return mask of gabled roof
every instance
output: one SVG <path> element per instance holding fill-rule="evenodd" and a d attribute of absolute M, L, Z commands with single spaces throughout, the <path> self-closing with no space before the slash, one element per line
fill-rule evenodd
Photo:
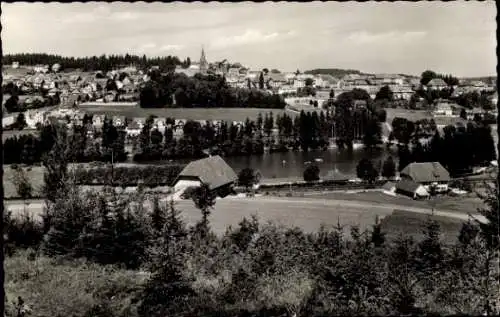
<path fill-rule="evenodd" d="M 417 190 L 421 185 L 411 180 L 407 180 L 403 179 L 396 183 L 396 190 L 402 191 L 408 193 L 415 193 Z"/>
<path fill-rule="evenodd" d="M 442 79 L 440 78 L 436 78 L 432 79 L 432 80 L 428 82 L 427 86 L 447 86 L 446 82 Z"/>
<path fill-rule="evenodd" d="M 190 162 L 181 172 L 178 177 L 194 177 L 199 178 L 201 182 L 209 186 L 210 189 L 215 189 L 222 186 L 237 181 L 237 176 L 233 169 L 218 155 Z"/>
<path fill-rule="evenodd" d="M 407 176 L 414 181 L 419 183 L 424 182 L 429 182 L 450 181 L 450 175 L 448 171 L 438 162 L 424 162 L 418 163 L 414 162 L 406 166 L 399 174 Z"/>
<path fill-rule="evenodd" d="M 384 190 L 389 191 L 393 190 L 396 186 L 397 185 L 393 182 L 388 182 L 386 183 L 382 186 L 383 191 Z"/>

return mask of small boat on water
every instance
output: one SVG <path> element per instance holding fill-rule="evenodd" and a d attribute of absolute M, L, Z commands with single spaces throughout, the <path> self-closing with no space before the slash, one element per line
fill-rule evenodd
<path fill-rule="evenodd" d="M 315 162 L 319 163 L 323 162 L 323 159 L 321 158 L 317 158 L 316 157 Z"/>
<path fill-rule="evenodd" d="M 311 161 L 308 161 L 304 162 L 304 165 L 308 165 L 311 164 Z"/>

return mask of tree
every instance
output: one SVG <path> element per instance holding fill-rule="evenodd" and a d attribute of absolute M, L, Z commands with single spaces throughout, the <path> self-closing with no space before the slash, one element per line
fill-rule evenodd
<path fill-rule="evenodd" d="M 386 233 L 382 232 L 382 228 L 378 216 L 376 216 L 375 222 L 371 235 L 371 242 L 375 245 L 373 246 L 378 247 L 382 246 L 385 241 L 385 237 Z"/>
<path fill-rule="evenodd" d="M 379 175 L 378 171 L 374 168 L 373 162 L 367 159 L 361 159 L 356 168 L 357 176 L 359 178 L 366 181 L 370 182 L 374 182 L 378 176 Z"/>
<path fill-rule="evenodd" d="M 306 182 L 310 182 L 319 180 L 320 178 L 319 173 L 320 175 L 320 170 L 318 166 L 316 165 L 310 165 L 304 170 L 303 175 L 303 177 Z"/>
<path fill-rule="evenodd" d="M 388 159 L 385 160 L 382 169 L 382 176 L 388 178 L 393 178 L 396 174 L 396 166 L 392 156 L 389 156 Z"/>
<path fill-rule="evenodd" d="M 382 88 L 378 91 L 376 95 L 375 100 L 384 100 L 391 101 L 394 99 L 392 90 L 390 88 L 388 85 L 384 85 L 386 86 L 380 87 Z"/>
<path fill-rule="evenodd" d="M 313 85 L 314 81 L 312 78 L 306 78 L 305 82 L 305 86 L 308 87 L 314 86 Z"/>
<path fill-rule="evenodd" d="M 259 89 L 262 89 L 260 90 L 264 89 L 264 75 L 262 71 L 259 76 Z"/>
<path fill-rule="evenodd" d="M 16 119 L 15 126 L 16 124 L 17 129 L 21 130 L 25 128 L 27 125 L 24 113 L 19 113 Z"/>
<path fill-rule="evenodd" d="M 210 214 L 210 209 L 214 207 L 216 197 L 215 193 L 211 191 L 208 185 L 204 184 L 196 188 L 193 193 L 192 198 L 194 202 L 196 207 L 201 211 L 202 215 L 202 219 L 197 223 L 195 227 L 195 231 L 203 241 L 208 236 L 210 230 L 208 218 Z"/>
<path fill-rule="evenodd" d="M 486 242 L 489 249 L 494 250 L 498 250 L 500 243 L 500 236 L 499 230 L 500 226 L 499 211 L 499 200 L 498 202 L 499 193 L 498 182 L 494 182 L 494 185 L 486 184 L 487 192 L 486 194 L 480 196 L 484 202 L 487 207 L 479 209 L 478 212 L 487 219 L 487 222 L 481 222 L 477 220 L 476 221 L 478 224 L 481 231 L 482 236 Z"/>
<path fill-rule="evenodd" d="M 274 126 L 274 120 L 272 112 L 271 112 L 268 114 L 270 115 L 265 117 L 264 126 L 264 130 L 268 137 L 270 136 L 273 130 Z"/>
<path fill-rule="evenodd" d="M 425 70 L 421 75 L 421 79 L 420 81 L 422 85 L 427 85 L 432 79 L 437 78 L 437 74 L 434 72 L 430 70 Z"/>
<path fill-rule="evenodd" d="M 52 132 L 53 134 L 54 142 L 48 153 L 43 158 L 43 164 L 45 168 L 43 192 L 47 200 L 54 203 L 57 197 L 65 197 L 66 193 L 68 176 L 68 159 L 70 155 L 71 148 L 68 143 L 67 134 L 67 129 L 63 126 L 55 126 Z"/>
<path fill-rule="evenodd" d="M 32 197 L 32 191 L 33 189 L 29 179 L 26 175 L 22 167 L 19 167 L 15 172 L 13 176 L 13 180 L 12 180 L 16 188 L 16 189 L 18 196 L 22 198 L 23 200 L 28 199 Z"/>
<path fill-rule="evenodd" d="M 241 186 L 245 186 L 246 190 L 248 191 L 250 187 L 256 183 L 257 182 L 257 178 L 254 170 L 250 168 L 243 168 L 238 175 L 238 184 Z"/>
<path fill-rule="evenodd" d="M 460 118 L 465 119 L 463 120 L 467 120 L 467 114 L 465 109 L 462 109 L 460 112 Z"/>

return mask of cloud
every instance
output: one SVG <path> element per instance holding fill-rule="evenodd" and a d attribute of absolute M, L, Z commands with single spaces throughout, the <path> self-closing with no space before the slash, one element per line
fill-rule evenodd
<path fill-rule="evenodd" d="M 182 45 L 174 44 L 169 44 L 161 46 L 160 50 L 163 51 L 176 51 L 181 49 L 185 46 Z"/>
<path fill-rule="evenodd" d="M 158 46 L 154 43 L 146 43 L 148 44 L 144 44 L 138 47 L 137 49 L 140 53 L 144 53 L 156 48 Z"/>
<path fill-rule="evenodd" d="M 381 42 L 405 42 L 414 40 L 419 39 L 425 36 L 427 32 L 419 31 L 415 31 L 399 32 L 393 31 L 381 33 L 371 33 L 364 31 L 359 32 L 353 32 L 348 36 L 348 40 L 356 44 L 367 44 Z"/>
<path fill-rule="evenodd" d="M 124 21 L 135 20 L 139 18 L 139 15 L 132 12 L 125 11 L 123 12 L 116 12 L 112 14 L 111 14 L 109 18 L 112 20 Z"/>
<path fill-rule="evenodd" d="M 212 47 L 217 48 L 223 48 L 233 46 L 252 44 L 267 42 L 274 40 L 278 38 L 287 37 L 295 35 L 295 31 L 289 31 L 285 33 L 271 32 L 273 33 L 262 33 L 256 30 L 247 30 L 246 32 L 240 35 L 231 36 L 227 37 L 220 37 L 214 40 L 211 44 Z"/>

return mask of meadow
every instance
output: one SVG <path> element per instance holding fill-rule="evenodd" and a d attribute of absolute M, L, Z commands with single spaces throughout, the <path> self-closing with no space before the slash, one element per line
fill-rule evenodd
<path fill-rule="evenodd" d="M 385 122 L 392 123 L 392 120 L 396 117 L 404 118 L 411 121 L 415 121 L 424 119 L 428 119 L 432 118 L 432 115 L 429 111 L 425 110 L 414 110 L 398 108 L 385 108 L 387 114 L 387 118 Z"/>
<path fill-rule="evenodd" d="M 464 222 L 463 220 L 440 216 L 433 216 L 415 213 L 403 210 L 395 210 L 392 214 L 382 219 L 380 223 L 383 231 L 387 233 L 386 237 L 390 240 L 395 239 L 399 236 L 411 236 L 416 240 L 420 239 L 424 236 L 423 232 L 423 228 L 426 222 L 430 219 L 437 221 L 441 228 L 441 237 L 445 243 L 453 243 L 457 242 L 458 234 Z"/>
<path fill-rule="evenodd" d="M 156 109 L 150 108 L 128 107 L 112 106 L 103 106 L 99 107 L 91 106 L 85 107 L 80 107 L 81 110 L 93 114 L 102 114 L 110 116 L 118 115 L 128 117 L 130 118 L 139 117 L 145 118 L 151 115 L 154 115 L 160 117 L 171 117 L 176 119 L 199 120 L 213 120 L 236 121 L 245 121 L 247 117 L 252 120 L 256 120 L 260 112 L 263 116 L 267 113 L 272 112 L 274 117 L 278 115 L 282 115 L 286 112 L 289 116 L 295 114 L 294 112 L 278 109 L 254 108 L 160 108 Z"/>

